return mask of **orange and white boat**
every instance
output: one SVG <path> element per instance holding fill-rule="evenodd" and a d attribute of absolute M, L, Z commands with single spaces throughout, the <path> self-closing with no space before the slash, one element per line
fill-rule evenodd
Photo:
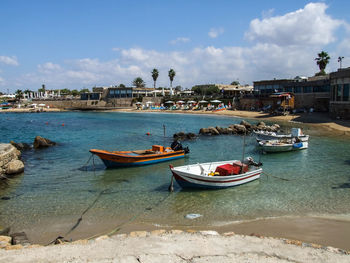
<path fill-rule="evenodd" d="M 144 150 L 122 151 L 110 151 L 94 149 L 89 150 L 91 153 L 97 155 L 103 162 L 107 168 L 111 168 L 133 166 L 138 166 L 157 163 L 160 162 L 172 160 L 185 157 L 185 154 L 189 152 L 187 147 L 183 149 L 179 150 L 174 150 L 169 147 L 165 147 L 158 145 L 153 145 L 151 149 Z"/>

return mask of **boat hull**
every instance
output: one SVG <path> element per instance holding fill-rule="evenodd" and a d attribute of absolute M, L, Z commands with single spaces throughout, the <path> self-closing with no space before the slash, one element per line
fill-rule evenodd
<path fill-rule="evenodd" d="M 151 154 L 143 156 L 136 155 L 132 156 L 127 154 L 131 152 L 123 152 L 117 153 L 100 150 L 91 149 L 90 152 L 98 156 L 103 162 L 107 168 L 115 168 L 122 167 L 139 166 L 153 164 L 161 162 L 173 160 L 185 157 L 184 151 L 176 151 L 167 153 L 157 154 Z"/>
<path fill-rule="evenodd" d="M 172 173 L 177 183 L 183 188 L 211 189 L 220 189 L 232 187 L 240 185 L 259 179 L 262 172 L 261 168 L 257 169 L 241 174 L 226 176 L 212 176 L 195 174 L 190 172 L 186 172 L 182 167 L 171 168 Z M 227 163 L 232 163 L 232 161 L 228 161 Z M 220 163 L 221 165 L 226 163 Z"/>
<path fill-rule="evenodd" d="M 259 144 L 264 152 L 271 153 L 284 152 L 300 150 L 309 148 L 308 147 L 308 142 L 303 142 L 291 144 L 269 144 L 265 142 L 259 142 Z"/>

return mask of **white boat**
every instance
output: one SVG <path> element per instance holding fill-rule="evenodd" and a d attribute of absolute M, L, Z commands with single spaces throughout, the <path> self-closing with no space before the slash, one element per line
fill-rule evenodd
<path fill-rule="evenodd" d="M 293 138 L 293 139 L 272 140 L 260 141 L 258 142 L 264 153 L 273 152 L 284 152 L 291 151 L 300 150 L 308 148 L 308 142 L 302 141 L 297 141 Z"/>
<path fill-rule="evenodd" d="M 275 140 L 286 139 L 297 138 L 301 141 L 303 142 L 307 142 L 309 138 L 309 135 L 305 135 L 303 134 L 301 129 L 299 128 L 292 128 L 290 134 L 278 134 L 274 132 L 262 131 L 254 131 L 255 135 L 256 133 L 256 138 L 258 142 L 264 140 Z"/>
<path fill-rule="evenodd" d="M 176 167 L 170 166 L 173 176 L 179 185 L 184 188 L 194 188 L 217 189 L 231 187 L 247 183 L 259 178 L 262 172 L 262 168 L 259 168 L 260 164 L 255 163 L 252 158 L 249 157 L 244 160 L 243 165 L 241 161 L 235 160 L 212 162 L 188 165 Z"/>

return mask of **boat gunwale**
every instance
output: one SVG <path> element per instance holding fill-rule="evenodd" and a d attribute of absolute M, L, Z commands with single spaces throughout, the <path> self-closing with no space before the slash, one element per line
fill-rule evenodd
<path fill-rule="evenodd" d="M 93 154 L 100 155 L 104 155 L 118 157 L 132 159 L 146 159 L 151 158 L 164 157 L 174 155 L 181 155 L 185 154 L 184 151 L 184 150 L 168 152 L 164 152 L 151 154 L 139 155 L 128 155 L 124 153 L 132 153 L 135 151 L 122 151 L 112 152 L 104 150 L 95 149 L 91 149 L 90 152 Z M 151 151 L 151 149 L 147 149 L 149 150 L 143 150 L 146 151 Z"/>

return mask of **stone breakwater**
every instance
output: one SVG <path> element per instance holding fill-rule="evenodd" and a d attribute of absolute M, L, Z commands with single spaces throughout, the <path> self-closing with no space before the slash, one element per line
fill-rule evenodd
<path fill-rule="evenodd" d="M 316 244 L 304 243 L 300 241 L 265 237 L 260 235 L 253 234 L 250 236 L 236 235 L 233 231 L 221 234 L 215 231 L 173 230 L 158 230 L 149 232 L 139 231 L 111 236 L 101 236 L 95 239 L 87 239 L 66 243 L 65 242 L 47 246 L 11 244 L 11 238 L 6 236 L 0 237 L 0 262 L 7 262 L 264 262 L 349 262 L 349 252 L 331 247 L 326 247 Z"/>
<path fill-rule="evenodd" d="M 214 127 L 200 128 L 199 135 L 215 135 L 213 136 L 220 135 L 245 135 L 249 134 L 254 131 L 261 131 L 276 132 L 280 130 L 280 125 L 274 124 L 270 126 L 265 124 L 264 122 L 260 122 L 255 125 L 243 120 L 238 124 L 233 124 L 226 127 L 222 127 L 218 126 Z M 186 140 L 190 140 L 194 139 L 198 136 L 193 133 L 178 132 L 173 135 L 174 139 Z"/>
<path fill-rule="evenodd" d="M 0 177 L 6 178 L 6 175 L 11 175 L 20 173 L 24 171 L 24 166 L 23 162 L 19 159 L 22 153 L 13 146 L 14 145 L 1 143 L 0 146 Z"/>

